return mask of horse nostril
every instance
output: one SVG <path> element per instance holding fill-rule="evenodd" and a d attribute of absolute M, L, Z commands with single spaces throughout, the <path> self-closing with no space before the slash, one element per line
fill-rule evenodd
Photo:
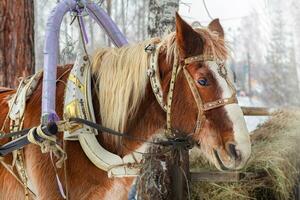
<path fill-rule="evenodd" d="M 231 143 L 230 142 L 227 146 L 229 153 L 235 160 L 240 160 L 241 158 L 240 151 L 236 149 L 236 145 Z"/>

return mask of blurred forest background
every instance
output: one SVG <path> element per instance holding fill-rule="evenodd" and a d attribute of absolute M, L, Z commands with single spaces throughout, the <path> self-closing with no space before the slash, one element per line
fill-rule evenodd
<path fill-rule="evenodd" d="M 240 96 L 248 96 L 249 100 L 261 105 L 275 106 L 300 105 L 299 79 L 300 61 L 300 1 L 296 0 L 261 0 L 261 9 L 254 9 L 246 16 L 236 19 L 224 19 L 220 18 L 221 23 L 226 24 L 226 20 L 236 21 L 235 27 L 225 26 L 225 35 L 232 50 L 232 58 L 229 63 L 236 74 L 236 81 Z M 102 6 L 114 20 L 126 36 L 130 42 L 138 42 L 149 38 L 150 31 L 151 27 L 148 26 L 149 16 L 149 4 L 158 4 L 159 1 L 141 0 L 143 1 L 131 0 L 99 0 L 95 2 Z M 43 66 L 43 49 L 44 33 L 47 17 L 57 2 L 53 0 L 35 0 L 35 31 L 36 66 L 39 67 Z M 73 62 L 75 55 L 75 49 L 78 30 L 75 23 L 70 26 L 72 16 L 68 15 L 64 20 L 61 29 L 61 63 Z M 88 48 L 91 53 L 97 48 L 111 45 L 104 32 L 88 17 L 86 23 L 89 40 Z M 200 19 L 192 19 L 188 16 L 184 17 L 189 23 L 197 26 L 202 25 L 206 26 L 208 22 L 204 22 Z M 172 1 L 178 4 L 180 13 L 182 7 L 190 7 L 194 5 L 188 0 L 177 1 Z M 207 7 L 211 13 L 214 11 L 214 7 Z M 199 8 L 199 12 L 207 12 L 203 9 Z"/>
<path fill-rule="evenodd" d="M 232 53 L 229 63 L 236 76 L 236 84 L 238 89 L 240 102 L 245 105 L 266 106 L 299 106 L 300 92 L 300 80 L 300 0 L 256 0 L 259 6 L 254 7 L 243 16 L 228 18 L 223 18 L 218 15 L 211 1 L 202 1 L 198 0 L 196 5 L 203 4 L 197 9 L 209 16 L 213 13 L 215 18 L 219 17 L 221 22 L 224 26 L 225 36 Z M 206 19 L 196 18 L 189 15 L 189 10 L 195 7 L 194 0 L 100 0 L 93 0 L 99 5 L 106 10 L 126 36 L 130 42 L 138 42 L 156 35 L 158 31 L 162 31 L 158 35 L 163 34 L 169 30 L 159 30 L 160 24 L 172 22 L 175 10 L 179 10 L 185 20 L 194 26 L 205 26 L 210 22 Z M 59 0 L 24 0 L 24 2 L 33 2 L 34 22 L 35 70 L 41 69 L 43 65 L 43 47 L 46 22 L 51 11 Z M 73 16 L 69 14 L 63 19 L 60 38 L 60 64 L 72 63 L 75 57 L 78 34 L 78 28 L 76 23 L 71 24 Z M 90 18 L 86 17 L 85 23 L 89 39 L 88 50 L 91 54 L 95 49 L 112 45 L 103 31 Z M 0 12 L 0 26 L 3 19 Z M 25 74 L 34 71 L 29 69 Z M 227 7 L 232 9 L 232 4 Z M 166 4 L 169 8 L 163 8 Z M 25 19 L 22 23 L 27 23 Z M 7 2 L 11 0 L 2 0 Z M 0 71 L 2 75 L 0 62 Z"/>

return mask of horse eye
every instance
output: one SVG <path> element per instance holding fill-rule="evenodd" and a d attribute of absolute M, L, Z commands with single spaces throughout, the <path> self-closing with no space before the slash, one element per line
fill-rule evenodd
<path fill-rule="evenodd" d="M 207 86 L 208 84 L 208 80 L 205 78 L 201 78 L 203 79 L 199 79 L 197 82 L 202 86 Z"/>

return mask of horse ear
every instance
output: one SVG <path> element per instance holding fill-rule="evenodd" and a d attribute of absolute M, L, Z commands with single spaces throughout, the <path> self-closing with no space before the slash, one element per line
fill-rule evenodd
<path fill-rule="evenodd" d="M 224 31 L 220 23 L 218 18 L 216 19 L 213 20 L 213 22 L 212 20 L 208 26 L 208 28 L 210 31 L 217 32 L 219 36 L 223 39 L 224 39 Z"/>
<path fill-rule="evenodd" d="M 197 54 L 202 53 L 203 49 L 203 41 L 201 37 L 188 23 L 183 20 L 177 12 L 176 13 L 176 40 L 178 47 L 180 56 L 183 58 Z"/>

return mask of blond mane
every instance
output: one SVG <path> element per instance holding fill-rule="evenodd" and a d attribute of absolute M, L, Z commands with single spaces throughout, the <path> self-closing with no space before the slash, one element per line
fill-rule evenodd
<path fill-rule="evenodd" d="M 98 95 L 100 107 L 101 121 L 103 125 L 116 131 L 125 132 L 127 121 L 133 118 L 145 94 L 146 86 L 148 82 L 147 72 L 148 62 L 148 54 L 144 51 L 145 45 L 156 41 L 159 39 L 152 39 L 138 44 L 125 46 L 120 48 L 105 48 L 98 50 L 93 58 L 92 67 L 93 76 L 97 77 L 97 84 L 99 87 Z"/>

